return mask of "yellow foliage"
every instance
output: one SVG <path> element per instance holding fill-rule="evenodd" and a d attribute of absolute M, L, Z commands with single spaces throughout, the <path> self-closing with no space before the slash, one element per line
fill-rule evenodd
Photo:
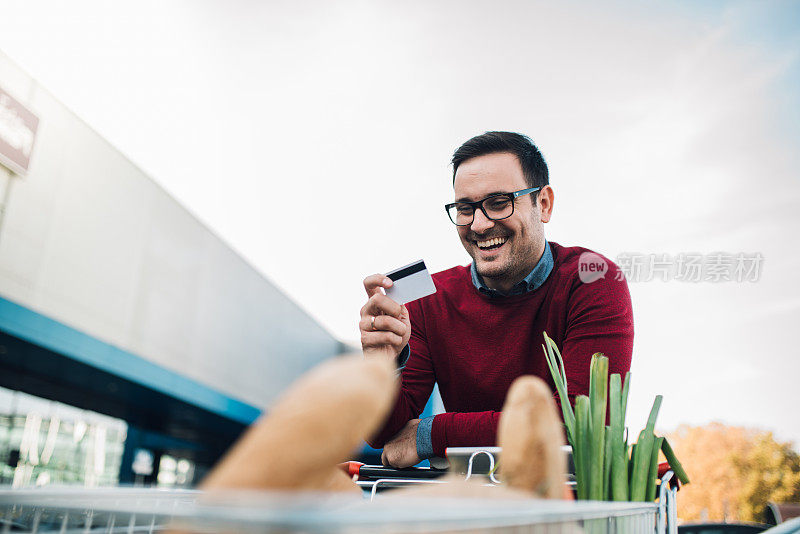
<path fill-rule="evenodd" d="M 767 502 L 800 502 L 800 457 L 793 449 L 791 444 L 777 442 L 771 432 L 727 426 L 717 422 L 700 427 L 682 426 L 667 436 L 692 482 L 678 492 L 678 512 L 680 519 L 688 521 L 760 521 Z"/>

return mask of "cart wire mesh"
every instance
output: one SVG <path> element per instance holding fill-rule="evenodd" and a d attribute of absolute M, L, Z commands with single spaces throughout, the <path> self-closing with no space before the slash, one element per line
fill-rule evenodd
<path fill-rule="evenodd" d="M 666 534 L 669 517 L 662 516 L 661 505 L 648 503 L 581 502 L 526 499 L 423 498 L 393 494 L 380 495 L 373 502 L 335 494 L 307 493 L 229 492 L 209 494 L 196 491 L 124 488 L 86 489 L 70 488 L 42 488 L 38 489 L 0 490 L 0 533 L 125 533 L 188 532 L 207 533 L 240 532 L 497 532 L 551 534 L 624 534 L 651 533 Z"/>

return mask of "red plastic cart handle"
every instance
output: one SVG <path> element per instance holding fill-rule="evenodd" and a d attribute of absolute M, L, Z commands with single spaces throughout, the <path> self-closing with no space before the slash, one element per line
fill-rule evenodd
<path fill-rule="evenodd" d="M 657 478 L 661 479 L 666 473 L 672 469 L 668 462 L 661 462 L 658 467 L 658 476 Z M 669 482 L 670 487 L 680 489 L 681 485 L 679 480 L 677 476 L 673 474 L 673 476 Z"/>

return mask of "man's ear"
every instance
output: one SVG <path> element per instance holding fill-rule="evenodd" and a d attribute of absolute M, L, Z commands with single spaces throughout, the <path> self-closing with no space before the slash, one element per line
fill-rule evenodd
<path fill-rule="evenodd" d="M 552 188 L 550 185 L 546 185 L 538 193 L 537 200 L 540 210 L 540 221 L 543 223 L 548 223 L 551 217 L 553 208 L 554 198 L 554 193 Z"/>

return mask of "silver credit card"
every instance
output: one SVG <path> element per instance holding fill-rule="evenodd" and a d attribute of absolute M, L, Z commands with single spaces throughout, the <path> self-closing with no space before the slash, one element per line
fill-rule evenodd
<path fill-rule="evenodd" d="M 386 273 L 386 276 L 392 280 L 394 285 L 387 289 L 385 294 L 400 304 L 404 304 L 429 295 L 436 292 L 436 288 L 423 260 L 418 260 L 407 265 Z"/>

